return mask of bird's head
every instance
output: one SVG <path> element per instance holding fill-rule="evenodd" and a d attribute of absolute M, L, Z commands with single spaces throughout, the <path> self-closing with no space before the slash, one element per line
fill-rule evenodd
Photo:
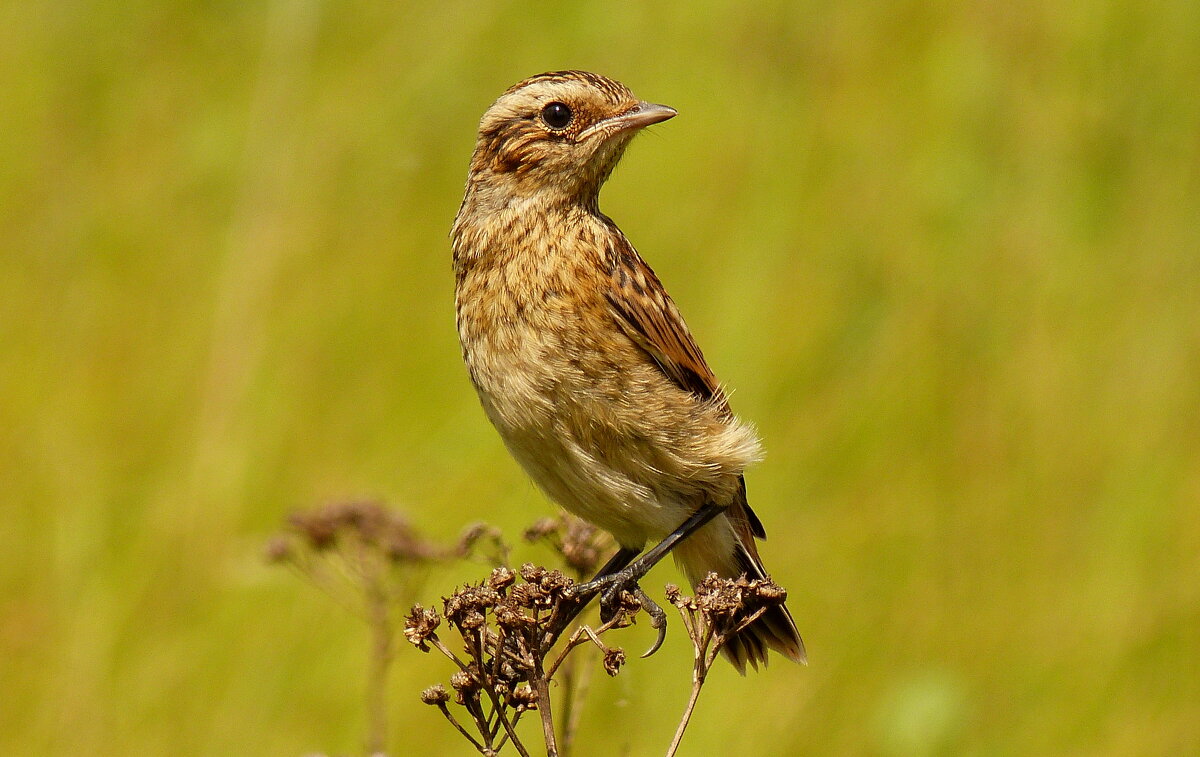
<path fill-rule="evenodd" d="M 497 200 L 545 194 L 558 198 L 594 202 L 601 186 L 612 171 L 628 143 L 641 128 L 672 118 L 677 112 L 669 107 L 641 101 L 622 83 L 585 71 L 563 71 L 540 74 L 518 83 L 501 95 L 483 115 L 471 164 L 468 192 L 490 194 Z"/>

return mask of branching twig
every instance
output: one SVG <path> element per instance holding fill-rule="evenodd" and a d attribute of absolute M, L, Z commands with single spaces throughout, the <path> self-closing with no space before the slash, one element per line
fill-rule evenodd
<path fill-rule="evenodd" d="M 444 599 L 444 614 L 449 626 L 462 638 L 465 659 L 452 652 L 436 632 L 443 620 L 435 611 L 415 605 L 405 621 L 405 637 L 421 650 L 437 649 L 459 669 L 450 678 L 456 701 L 470 715 L 476 729 L 471 742 L 481 754 L 494 754 L 509 741 L 523 755 L 527 753 L 514 727 L 524 710 L 538 709 L 548 756 L 557 757 L 560 753 L 551 702 L 551 683 L 570 653 L 579 646 L 589 642 L 604 652 L 604 668 L 615 676 L 625 658 L 622 650 L 606 646 L 600 637 L 606 631 L 631 624 L 637 601 L 626 599 L 616 617 L 595 630 L 585 626 L 578 626 L 555 657 L 550 656 L 557 638 L 547 630 L 575 600 L 569 590 L 575 583 L 558 571 L 526 563 L 518 573 L 504 567 L 496 568 L 484 582 L 466 585 Z M 445 705 L 436 699 L 429 704 Z"/>
<path fill-rule="evenodd" d="M 710 572 L 696 587 L 696 597 L 685 597 L 678 587 L 673 585 L 667 587 L 668 600 L 679 609 L 685 629 L 693 643 L 694 654 L 692 684 L 688 701 L 667 753 L 667 757 L 672 757 L 676 754 L 695 709 L 702 688 L 719 653 L 729 640 L 746 629 L 772 607 L 782 604 L 786 599 L 786 592 L 768 579 L 749 580 L 744 577 L 733 579 L 722 578 Z"/>
<path fill-rule="evenodd" d="M 443 614 L 415 604 L 404 621 L 404 637 L 421 651 L 438 650 L 455 668 L 449 680 L 456 704 L 467 717 L 456 716 L 450 705 L 451 692 L 439 683 L 421 694 L 479 754 L 494 757 L 509 744 L 522 757 L 531 755 L 516 729 L 526 711 L 538 710 L 548 757 L 567 757 L 573 745 L 592 671 L 575 652 L 585 645 L 599 650 L 607 675 L 616 676 L 627 659 L 622 649 L 605 644 L 604 634 L 631 625 L 641 605 L 632 593 L 621 595 L 614 618 L 595 627 L 567 622 L 581 610 L 573 586 L 593 573 L 606 549 L 607 536 L 581 521 L 565 518 L 541 520 L 526 532 L 526 539 L 547 544 L 559 555 L 571 575 L 527 563 L 517 571 L 502 566 L 510 552 L 498 530 L 482 524 L 467 529 L 455 550 L 441 550 L 419 540 L 401 517 L 376 503 L 352 502 L 332 505 L 290 517 L 287 531 L 270 542 L 267 555 L 274 561 L 284 563 L 367 621 L 372 632 L 367 692 L 369 730 L 367 747 L 382 755 L 386 739 L 386 684 L 393 653 L 394 614 L 398 598 L 412 590 L 412 566 L 449 556 L 480 558 L 496 566 L 483 582 L 465 585 L 443 600 Z M 677 587 L 667 586 L 667 596 L 680 612 L 682 624 L 693 645 L 692 688 L 667 754 L 676 755 L 714 661 L 733 638 L 786 598 L 786 592 L 768 580 L 722 579 L 711 573 L 696 586 L 696 596 L 686 598 Z M 450 647 L 437 633 L 444 617 L 447 624 L 461 640 L 461 653 Z M 556 679 L 561 687 L 559 733 L 550 697 Z"/>
<path fill-rule="evenodd" d="M 286 529 L 267 544 L 268 560 L 286 565 L 367 623 L 371 634 L 365 697 L 368 721 L 367 747 L 371 754 L 382 754 L 387 744 L 387 680 L 391 666 L 396 609 L 416 589 L 422 575 L 418 568 L 449 553 L 421 539 L 400 514 L 375 501 L 338 502 L 289 516 Z"/>

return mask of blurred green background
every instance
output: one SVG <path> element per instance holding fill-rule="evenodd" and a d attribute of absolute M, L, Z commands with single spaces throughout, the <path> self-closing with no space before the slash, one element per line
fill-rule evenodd
<path fill-rule="evenodd" d="M 479 115 L 508 84 L 543 70 L 580 66 L 610 75 L 681 115 L 636 140 L 601 201 L 667 283 L 742 415 L 758 423 L 770 455 L 749 477 L 751 499 L 772 536 L 762 548 L 809 644 L 809 668 L 781 664 L 742 679 L 724 665 L 712 676 L 685 744 L 685 754 L 1008 755 L 1180 755 L 1200 752 L 1200 2 L 1114 2 L 620 3 L 122 2 L 0 3 L 0 623 L 0 753 L 8 755 L 286 755 L 361 752 L 366 634 L 360 623 L 283 570 L 263 565 L 260 546 L 289 510 L 347 496 L 378 495 L 404 508 L 427 535 L 449 542 L 467 522 L 484 517 L 512 534 L 551 509 L 509 458 L 479 409 L 457 355 L 448 242 Z M 595 683 L 585 716 L 582 754 L 662 754 L 687 695 L 690 654 L 678 629 L 659 655 Z M 392 683 L 393 751 L 461 754 L 465 745 L 415 693 L 450 673 L 440 660 L 402 649 Z M 418 597 L 429 602 L 481 568 L 435 572 Z M 632 652 L 651 638 L 643 626 L 625 637 Z M 651 585 L 679 579 L 663 566 Z"/>

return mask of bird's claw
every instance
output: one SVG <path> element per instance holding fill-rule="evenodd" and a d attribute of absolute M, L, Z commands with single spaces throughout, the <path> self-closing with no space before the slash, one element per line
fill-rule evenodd
<path fill-rule="evenodd" d="M 650 619 L 650 626 L 657 631 L 656 639 L 652 646 L 640 656 L 643 658 L 648 658 L 660 649 L 665 641 L 667 630 L 667 617 L 665 611 L 638 587 L 636 595 Z"/>
<path fill-rule="evenodd" d="M 599 587 L 600 599 L 600 618 L 603 623 L 611 622 L 623 608 L 623 595 L 627 593 L 633 597 L 650 618 L 650 626 L 658 632 L 653 645 L 641 657 L 645 658 L 651 656 L 661 648 L 666 638 L 667 624 L 667 613 L 648 596 L 633 577 L 620 572 L 598 580 L 604 584 Z"/>

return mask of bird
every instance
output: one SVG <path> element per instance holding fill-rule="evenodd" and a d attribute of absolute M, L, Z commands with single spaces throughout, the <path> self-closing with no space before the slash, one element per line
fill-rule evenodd
<path fill-rule="evenodd" d="M 483 114 L 470 160 L 465 192 L 451 231 L 457 325 L 464 362 L 484 410 L 513 457 L 553 502 L 612 535 L 620 549 L 597 576 L 596 587 L 630 587 L 669 551 L 693 586 L 711 571 L 723 577 L 767 578 L 755 541 L 766 536 L 762 523 L 747 503 L 744 470 L 763 456 L 755 429 L 733 414 L 727 397 L 663 284 L 614 222 L 599 210 L 599 192 L 637 132 L 676 116 L 674 108 L 640 100 L 620 82 L 588 71 L 564 70 L 535 75 L 508 88 Z M 780 603 L 728 641 L 722 652 L 740 672 L 766 663 L 768 648 L 794 661 L 807 662 L 804 645 L 790 612 Z"/>

